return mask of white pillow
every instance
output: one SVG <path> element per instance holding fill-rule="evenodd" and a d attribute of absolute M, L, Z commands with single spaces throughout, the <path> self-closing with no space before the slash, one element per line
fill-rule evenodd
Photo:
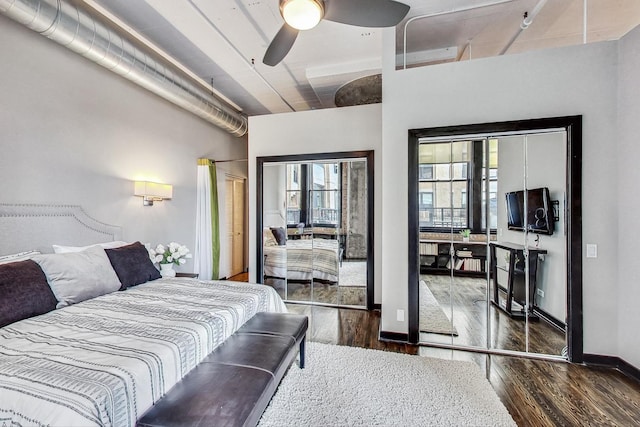
<path fill-rule="evenodd" d="M 63 253 L 69 253 L 80 252 L 94 246 L 98 246 L 107 249 L 117 248 L 123 246 L 127 245 L 129 243 L 122 241 L 113 241 L 109 242 L 99 243 L 80 247 L 72 246 L 52 245 L 54 253 L 58 254 Z"/>
<path fill-rule="evenodd" d="M 0 258 L 0 264 L 7 264 L 7 263 L 23 261 L 30 259 L 35 255 L 39 255 L 41 252 L 33 250 L 31 251 L 23 252 L 19 253 L 2 256 Z"/>
<path fill-rule="evenodd" d="M 265 247 L 278 246 L 278 243 L 271 229 L 267 227 L 268 228 L 264 228 L 263 233 L 263 244 Z"/>
<path fill-rule="evenodd" d="M 40 265 L 55 296 L 58 301 L 57 308 L 66 306 L 119 290 L 121 284 L 103 248 L 99 246 L 93 246 L 81 252 L 54 254 L 35 255 L 32 259 Z"/>

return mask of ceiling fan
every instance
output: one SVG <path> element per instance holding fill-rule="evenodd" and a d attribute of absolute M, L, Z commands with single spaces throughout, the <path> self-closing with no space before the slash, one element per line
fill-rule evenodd
<path fill-rule="evenodd" d="M 285 57 L 293 45 L 300 31 L 313 28 L 323 19 L 335 22 L 364 27 L 388 27 L 397 25 L 408 13 L 410 6 L 393 0 L 280 0 L 280 12 L 285 22 L 272 41 L 267 50 L 263 59 L 263 63 L 270 66 L 275 66 Z"/>

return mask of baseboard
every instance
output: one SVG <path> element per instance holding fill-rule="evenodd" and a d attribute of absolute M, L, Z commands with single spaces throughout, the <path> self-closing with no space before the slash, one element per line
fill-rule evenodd
<path fill-rule="evenodd" d="M 384 341 L 388 341 L 401 342 L 405 343 L 408 342 L 408 335 L 407 333 L 403 333 L 384 331 L 381 330 L 379 333 L 379 340 Z"/>
<path fill-rule="evenodd" d="M 538 307 L 534 307 L 533 312 L 546 321 L 560 330 L 566 333 L 566 324 L 545 311 Z"/>
<path fill-rule="evenodd" d="M 381 304 L 377 303 L 375 305 L 374 303 L 373 309 L 376 310 L 381 310 Z"/>
<path fill-rule="evenodd" d="M 618 370 L 627 376 L 640 382 L 640 369 L 632 365 L 619 357 L 613 356 L 590 354 L 585 353 L 583 359 L 584 363 L 588 365 L 613 368 Z"/>

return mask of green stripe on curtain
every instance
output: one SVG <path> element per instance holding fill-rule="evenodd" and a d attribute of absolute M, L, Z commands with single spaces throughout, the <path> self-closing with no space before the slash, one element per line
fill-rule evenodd
<path fill-rule="evenodd" d="M 220 247 L 219 224 L 219 211 L 218 202 L 217 179 L 217 175 L 215 161 L 211 161 L 209 166 L 211 181 L 211 214 L 212 246 L 212 280 L 219 280 L 220 262 Z"/>

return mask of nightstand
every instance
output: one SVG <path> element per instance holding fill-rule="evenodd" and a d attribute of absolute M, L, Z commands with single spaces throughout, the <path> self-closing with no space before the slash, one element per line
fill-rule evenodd
<path fill-rule="evenodd" d="M 194 278 L 198 278 L 198 274 L 196 273 L 187 273 L 177 272 L 175 277 L 181 277 Z"/>

